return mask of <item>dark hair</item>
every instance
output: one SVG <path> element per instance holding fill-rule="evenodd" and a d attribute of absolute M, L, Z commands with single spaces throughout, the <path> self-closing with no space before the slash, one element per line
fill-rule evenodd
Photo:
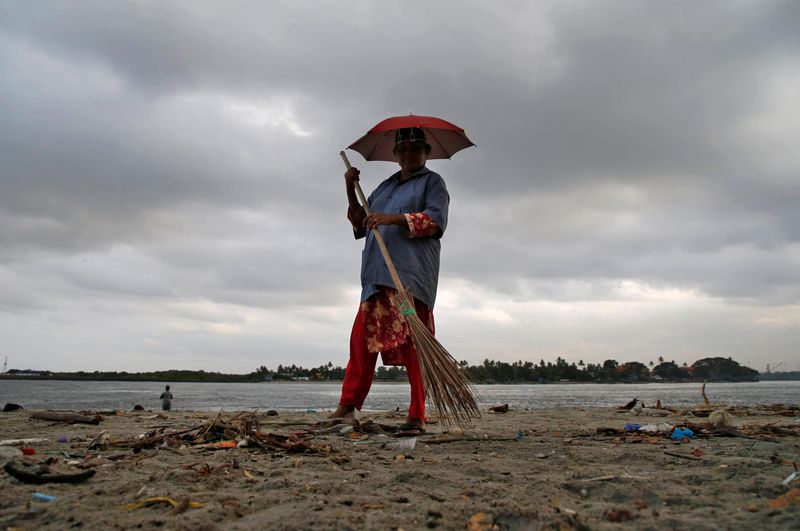
<path fill-rule="evenodd" d="M 169 390 L 170 388 L 170 386 L 168 385 L 166 385 L 166 390 Z"/>

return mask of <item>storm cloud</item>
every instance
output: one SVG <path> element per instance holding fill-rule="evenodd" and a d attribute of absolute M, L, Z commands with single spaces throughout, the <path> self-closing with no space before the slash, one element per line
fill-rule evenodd
<path fill-rule="evenodd" d="M 54 2 L 0 4 L 0 354 L 9 356 L 9 367 L 63 370 L 149 370 L 187 367 L 238 373 L 289 362 L 305 366 L 346 363 L 348 335 L 358 300 L 360 247 L 347 223 L 340 151 L 382 118 L 410 113 L 439 116 L 463 126 L 477 147 L 428 165 L 445 176 L 452 200 L 436 313 L 440 341 L 459 359 L 540 360 L 560 356 L 572 361 L 675 359 L 682 362 L 713 355 L 731 356 L 762 371 L 765 363 L 797 365 L 800 340 L 800 87 L 800 5 L 795 2 L 417 2 L 141 2 Z M 391 163 L 367 163 L 353 152 L 365 188 L 373 188 L 394 169 Z"/>

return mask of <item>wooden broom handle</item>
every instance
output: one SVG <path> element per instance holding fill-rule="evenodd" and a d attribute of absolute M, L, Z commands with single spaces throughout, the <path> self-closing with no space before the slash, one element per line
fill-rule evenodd
<path fill-rule="evenodd" d="M 378 244 L 391 276 L 397 290 L 403 294 L 407 293 L 400 279 L 389 253 L 388 249 L 382 236 L 377 228 L 373 228 L 372 233 Z M 371 214 L 368 203 L 358 180 L 354 180 L 355 189 L 358 197 L 367 215 Z M 348 171 L 352 167 L 344 151 L 340 151 L 340 155 Z M 410 297 L 408 297 L 409 303 L 413 304 Z"/>

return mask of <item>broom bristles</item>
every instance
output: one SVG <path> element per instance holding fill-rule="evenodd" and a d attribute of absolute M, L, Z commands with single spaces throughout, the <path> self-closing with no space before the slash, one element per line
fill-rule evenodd
<path fill-rule="evenodd" d="M 418 357 L 425 393 L 434 407 L 437 417 L 445 429 L 454 425 L 464 430 L 470 424 L 470 419 L 481 416 L 474 395 L 474 390 L 465 373 L 458 365 L 456 361 L 440 343 L 413 310 L 413 298 L 403 289 L 398 291 L 393 302 L 407 320 Z"/>

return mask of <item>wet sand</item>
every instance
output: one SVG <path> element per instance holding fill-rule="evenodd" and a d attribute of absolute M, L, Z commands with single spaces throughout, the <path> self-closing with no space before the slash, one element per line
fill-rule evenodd
<path fill-rule="evenodd" d="M 389 429 L 403 420 L 397 413 L 360 414 L 361 427 L 321 425 L 308 430 L 324 412 L 314 414 L 281 412 L 276 416 L 225 413 L 218 419 L 230 424 L 257 421 L 259 434 L 297 435 L 284 441 L 295 450 L 306 448 L 315 453 L 294 453 L 278 448 L 215 448 L 197 446 L 177 435 L 135 451 L 140 434 L 163 435 L 196 428 L 189 436 L 200 435 L 217 415 L 197 412 L 127 412 L 104 416 L 99 425 L 66 423 L 30 419 L 28 410 L 0 414 L 0 439 L 47 438 L 45 442 L 25 444 L 37 453 L 11 459 L 19 467 L 51 460 L 50 473 L 73 473 L 95 469 L 94 477 L 78 484 L 27 484 L 2 471 L 0 478 L 0 526 L 21 529 L 265 529 L 617 529 L 622 521 L 638 529 L 797 529 L 800 507 L 775 501 L 800 486 L 800 480 L 781 485 L 800 460 L 800 425 L 796 410 L 779 414 L 759 407 L 731 412 L 740 436 L 702 435 L 687 442 L 673 442 L 667 434 L 634 434 L 621 431 L 626 423 L 703 423 L 709 421 L 684 412 L 655 417 L 608 409 L 583 408 L 486 413 L 465 433 L 443 433 L 434 423 L 418 438 L 395 438 Z M 163 496 L 182 504 L 176 508 L 163 501 L 133 509 L 125 505 Z M 90 451 L 90 442 L 107 429 L 106 444 Z M 52 502 L 32 500 L 35 491 L 57 498 Z"/>

